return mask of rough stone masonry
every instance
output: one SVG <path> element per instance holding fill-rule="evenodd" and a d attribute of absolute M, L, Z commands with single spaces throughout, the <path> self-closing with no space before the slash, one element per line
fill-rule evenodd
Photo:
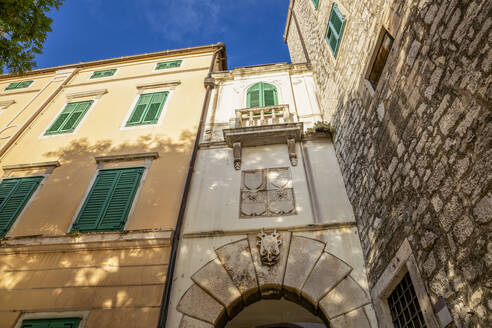
<path fill-rule="evenodd" d="M 492 135 L 491 103 L 492 21 L 492 0 L 428 0 L 386 1 L 382 0 L 336 1 L 347 20 L 337 58 L 333 57 L 324 38 L 333 0 L 320 0 L 316 10 L 311 0 L 291 1 L 293 15 L 288 21 L 286 38 L 293 63 L 310 61 L 316 80 L 317 96 L 327 119 L 331 120 L 334 128 L 336 151 L 349 197 L 354 208 L 370 282 L 373 286 L 406 237 L 409 240 L 428 293 L 433 304 L 442 296 L 449 307 L 456 327 L 492 327 L 492 244 L 491 235 L 492 201 L 491 183 Z M 382 26 L 393 31 L 394 42 L 377 88 L 373 91 L 365 80 Z M 387 19 L 389 13 L 398 19 L 398 25 Z"/>

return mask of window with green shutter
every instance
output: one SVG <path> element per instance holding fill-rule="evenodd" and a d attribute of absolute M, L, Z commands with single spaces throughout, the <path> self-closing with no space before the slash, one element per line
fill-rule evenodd
<path fill-rule="evenodd" d="M 131 114 L 129 119 L 126 124 L 126 126 L 142 125 L 147 124 L 154 124 L 158 122 L 162 109 L 167 98 L 169 92 L 160 92 L 140 95 L 138 101 Z"/>
<path fill-rule="evenodd" d="M 21 328 L 77 328 L 82 318 L 55 318 L 53 319 L 37 319 L 23 320 Z"/>
<path fill-rule="evenodd" d="M 250 87 L 247 92 L 247 108 L 263 107 L 276 105 L 278 104 L 277 93 L 276 87 L 274 85 L 262 82 L 259 82 Z"/>
<path fill-rule="evenodd" d="M 340 45 L 346 21 L 345 17 L 343 15 L 338 7 L 336 3 L 334 3 L 331 10 L 328 25 L 325 36 L 325 38 L 334 57 L 336 58 Z"/>
<path fill-rule="evenodd" d="M 27 81 L 15 82 L 11 83 L 4 89 L 7 90 L 20 89 L 29 87 L 34 81 L 30 80 L 31 81 Z"/>
<path fill-rule="evenodd" d="M 117 70 L 118 69 L 110 69 L 106 70 L 96 71 L 91 75 L 90 79 L 105 77 L 113 76 Z"/>
<path fill-rule="evenodd" d="M 92 101 L 87 101 L 68 103 L 52 124 L 49 129 L 45 133 L 45 135 L 60 134 L 73 132 L 87 111 L 90 107 L 94 101 L 90 100 Z"/>
<path fill-rule="evenodd" d="M 173 60 L 175 61 L 171 61 L 161 62 L 157 64 L 155 69 L 157 70 L 173 68 L 180 67 L 182 62 L 182 60 Z"/>
<path fill-rule="evenodd" d="M 319 0 L 312 0 L 312 1 L 314 5 L 315 9 L 317 9 L 319 4 Z"/>
<path fill-rule="evenodd" d="M 84 203 L 72 228 L 72 231 L 80 231 L 84 232 L 97 231 L 109 231 L 122 230 L 126 222 L 128 214 L 132 205 L 134 197 L 144 171 L 143 167 L 103 170 L 99 171 L 94 183 Z"/>
<path fill-rule="evenodd" d="M 7 233 L 11 226 L 25 206 L 33 193 L 37 188 L 44 177 L 29 177 L 27 178 L 20 178 L 4 179 L 0 184 L 0 237 L 3 237 Z"/>

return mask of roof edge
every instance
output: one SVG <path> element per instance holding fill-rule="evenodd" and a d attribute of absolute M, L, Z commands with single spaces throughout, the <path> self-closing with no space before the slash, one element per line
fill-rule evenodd
<path fill-rule="evenodd" d="M 293 12 L 293 8 L 295 0 L 290 0 L 289 3 L 288 11 L 287 16 L 286 25 L 285 25 L 283 38 L 284 42 L 287 42 L 287 38 L 290 26 L 290 23 Z"/>
<path fill-rule="evenodd" d="M 77 63 L 37 69 L 20 74 L 14 73 L 9 73 L 0 75 L 0 79 L 12 77 L 27 76 L 52 72 L 59 70 L 92 66 L 108 64 L 129 60 L 135 60 L 156 57 L 167 55 L 173 55 L 182 54 L 195 51 L 205 51 L 210 50 L 211 52 L 221 48 L 225 50 L 225 45 L 222 41 L 218 43 L 177 49 L 165 50 L 154 52 L 132 55 L 118 57 Z"/>

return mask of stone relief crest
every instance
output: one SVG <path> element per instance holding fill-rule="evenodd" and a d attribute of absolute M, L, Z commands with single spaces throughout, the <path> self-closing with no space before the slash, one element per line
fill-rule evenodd
<path fill-rule="evenodd" d="M 292 180 L 289 168 L 271 168 L 269 169 L 248 170 L 242 171 L 242 177 L 240 203 L 240 217 L 274 216 L 295 214 L 295 203 L 294 194 L 292 186 Z"/>
<path fill-rule="evenodd" d="M 276 228 L 273 233 L 269 234 L 262 230 L 257 236 L 257 245 L 259 249 L 259 252 L 261 260 L 264 265 L 271 266 L 279 262 L 280 258 L 280 248 L 282 244 L 282 238 L 281 233 L 277 233 Z"/>

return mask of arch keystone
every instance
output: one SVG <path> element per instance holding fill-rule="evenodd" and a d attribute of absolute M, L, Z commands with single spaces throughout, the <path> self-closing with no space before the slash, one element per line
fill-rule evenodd
<path fill-rule="evenodd" d="M 319 307 L 326 317 L 330 319 L 330 320 L 338 316 L 346 313 L 370 303 L 370 300 L 365 291 L 355 282 L 351 276 L 347 276 L 333 289 L 319 301 Z"/>
<path fill-rule="evenodd" d="M 222 304 L 225 308 L 229 316 L 232 317 L 239 312 L 242 307 L 241 294 L 234 284 L 229 275 L 218 259 L 214 259 L 206 264 L 194 274 L 192 275 L 191 279 L 204 290 Z"/>
<path fill-rule="evenodd" d="M 285 275 L 284 282 L 284 289 L 293 294 L 300 296 L 302 287 L 322 253 L 326 244 L 320 241 L 300 236 L 292 236 L 292 237 Z"/>
<path fill-rule="evenodd" d="M 225 307 L 217 301 L 197 285 L 193 284 L 185 293 L 180 300 L 177 306 L 177 310 L 182 313 L 189 316 L 209 323 L 215 326 L 220 324 L 220 320 L 225 317 Z"/>
<path fill-rule="evenodd" d="M 329 292 L 351 272 L 352 268 L 346 263 L 330 253 L 323 252 L 308 278 L 302 288 L 302 296 L 316 306 L 318 305 L 319 300 Z"/>
<path fill-rule="evenodd" d="M 282 244 L 280 248 L 280 256 L 278 262 L 270 266 L 262 263 L 257 245 L 257 234 L 249 234 L 248 237 L 252 258 L 262 297 L 265 298 L 280 298 L 289 249 L 290 246 L 291 232 L 279 232 L 282 237 Z"/>
<path fill-rule="evenodd" d="M 216 253 L 224 268 L 241 294 L 244 304 L 247 305 L 252 303 L 260 299 L 259 289 L 248 241 L 246 238 L 238 241 L 225 245 L 217 249 Z"/>

